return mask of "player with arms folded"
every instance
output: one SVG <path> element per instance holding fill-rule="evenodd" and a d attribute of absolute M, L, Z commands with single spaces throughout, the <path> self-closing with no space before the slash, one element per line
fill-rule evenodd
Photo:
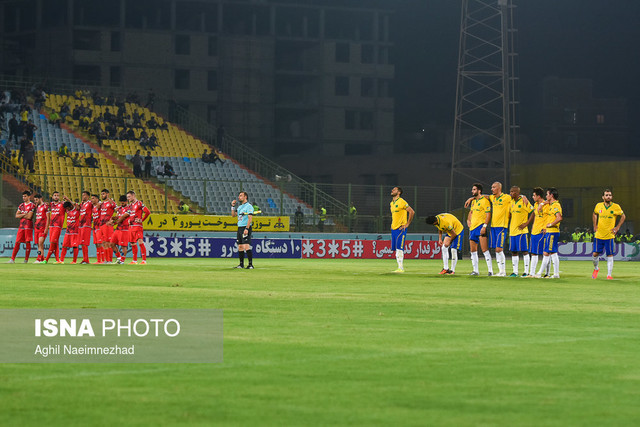
<path fill-rule="evenodd" d="M 92 221 L 92 214 L 93 206 L 90 200 L 91 195 L 89 191 L 82 191 L 82 202 L 80 205 L 79 228 L 79 239 L 78 244 L 81 246 L 83 259 L 81 264 L 89 264 L 88 250 L 91 240 L 92 229 L 91 225 Z"/>
<path fill-rule="evenodd" d="M 126 195 L 121 195 L 119 199 L 120 206 L 115 209 L 115 215 L 111 221 L 115 220 L 116 228 L 112 235 L 110 243 L 113 250 L 115 251 L 118 264 L 124 264 L 128 247 L 130 241 L 129 230 L 130 214 Z"/>
<path fill-rule="evenodd" d="M 470 202 L 470 211 L 467 220 L 467 224 L 469 229 L 470 252 L 473 272 L 469 274 L 475 276 L 479 276 L 479 260 L 477 250 L 479 244 L 484 256 L 488 269 L 488 276 L 493 276 L 492 259 L 488 247 L 488 239 L 487 228 L 491 220 L 491 205 L 488 199 L 482 195 L 483 186 L 479 183 L 474 183 L 472 189 L 472 198 Z"/>
<path fill-rule="evenodd" d="M 606 253 L 607 257 L 607 279 L 611 280 L 614 262 L 613 255 L 616 235 L 625 221 L 626 217 L 621 207 L 616 203 L 612 202 L 612 193 L 610 189 L 605 189 L 602 196 L 603 202 L 598 203 L 595 207 L 593 213 L 593 229 L 595 233 L 595 239 L 593 243 L 593 260 L 594 270 L 592 274 L 593 279 L 597 278 L 599 270 L 599 258 L 601 254 Z M 620 220 L 616 227 L 616 221 L 619 216 Z"/>
<path fill-rule="evenodd" d="M 93 194 L 90 199 L 93 207 L 92 210 L 92 231 L 94 243 L 96 247 L 97 260 L 95 264 L 104 264 L 103 239 L 101 231 L 100 212 L 101 208 L 101 204 L 99 196 L 95 194 Z"/>
<path fill-rule="evenodd" d="M 140 248 L 141 257 L 142 259 L 141 264 L 146 265 L 146 257 L 147 253 L 143 238 L 143 223 L 150 214 L 149 210 L 141 201 L 137 199 L 134 191 L 129 191 L 127 194 L 127 199 L 129 203 L 130 218 L 130 240 L 132 247 L 133 261 L 129 264 L 137 264 L 138 245 Z"/>
<path fill-rule="evenodd" d="M 49 249 L 45 261 L 47 263 L 52 253 L 55 255 L 55 262 L 60 264 L 59 251 L 59 240 L 65 217 L 65 211 L 63 202 L 60 201 L 60 196 L 59 192 L 55 191 L 52 194 L 52 200 L 49 205 L 50 215 L 49 237 L 50 243 Z"/>
<path fill-rule="evenodd" d="M 70 201 L 67 197 L 64 197 L 65 201 L 63 205 L 66 212 L 66 231 L 63 240 L 63 248 L 60 260 L 60 264 L 64 264 L 64 260 L 68 249 L 73 247 L 73 260 L 70 264 L 76 264 L 78 255 L 79 231 L 79 218 L 80 212 L 78 206 Z"/>
<path fill-rule="evenodd" d="M 14 218 L 20 219 L 19 227 L 11 258 L 7 263 L 15 263 L 15 259 L 20 247 L 20 243 L 25 243 L 25 256 L 24 263 L 28 262 L 31 250 L 31 243 L 33 240 L 33 219 L 35 208 L 35 204 L 30 199 L 31 193 L 29 190 L 25 190 L 22 194 L 23 203 L 20 204 Z"/>
<path fill-rule="evenodd" d="M 391 249 L 395 254 L 398 267 L 394 272 L 397 273 L 404 273 L 403 261 L 404 257 L 404 244 L 406 237 L 407 229 L 411 223 L 415 213 L 413 209 L 409 205 L 401 196 L 403 192 L 401 187 L 394 187 L 391 191 L 392 200 L 390 203 L 390 207 L 392 219 L 391 228 Z"/>
<path fill-rule="evenodd" d="M 44 202 L 41 194 L 34 194 L 34 201 L 36 206 L 35 225 L 35 232 L 34 241 L 36 242 L 38 250 L 37 255 L 37 259 L 33 263 L 45 263 L 44 252 L 44 243 L 49 232 L 50 220 L 50 216 L 49 205 Z"/>
<path fill-rule="evenodd" d="M 546 190 L 546 201 L 548 208 L 545 218 L 545 224 L 543 230 L 544 235 L 543 248 L 543 261 L 540 269 L 535 277 L 539 279 L 551 261 L 555 273 L 549 278 L 559 278 L 559 270 L 558 243 L 560 234 L 559 229 L 559 225 L 562 220 L 562 207 L 558 200 L 558 189 L 551 187 Z"/>
<path fill-rule="evenodd" d="M 113 218 L 115 210 L 117 206 L 116 202 L 110 198 L 109 190 L 105 188 L 101 192 L 102 203 L 100 209 L 100 229 L 103 241 L 103 253 L 105 257 L 105 263 L 113 263 L 113 249 L 111 243 L 112 237 L 114 233 L 114 225 Z"/>
<path fill-rule="evenodd" d="M 510 190 L 510 195 L 512 200 L 509 213 L 510 219 L 510 226 L 509 230 L 510 240 L 510 250 L 512 253 L 512 265 L 513 271 L 510 277 L 519 277 L 519 254 L 523 255 L 524 268 L 523 277 L 527 277 L 531 271 L 529 270 L 530 264 L 528 233 L 529 215 L 533 209 L 529 202 L 520 194 L 520 188 L 514 185 Z"/>

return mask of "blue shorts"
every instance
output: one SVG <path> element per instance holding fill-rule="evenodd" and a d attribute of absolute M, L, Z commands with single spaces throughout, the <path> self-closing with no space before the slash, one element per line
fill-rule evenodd
<path fill-rule="evenodd" d="M 544 236 L 543 250 L 547 253 L 558 253 L 558 243 L 560 232 L 555 232 L 553 233 L 545 233 Z"/>
<path fill-rule="evenodd" d="M 524 233 L 526 234 L 522 234 L 510 237 L 510 252 L 528 252 L 529 249 L 528 244 L 528 234 Z"/>
<path fill-rule="evenodd" d="M 593 253 L 603 254 L 605 251 L 607 256 L 614 255 L 615 243 L 615 239 L 601 239 L 595 238 L 593 245 Z"/>
<path fill-rule="evenodd" d="M 506 235 L 506 228 L 502 227 L 491 227 L 491 231 L 490 248 L 504 248 L 504 244 Z"/>
<path fill-rule="evenodd" d="M 450 248 L 453 249 L 460 251 L 462 250 L 462 244 L 464 237 L 464 229 L 460 234 L 455 237 L 450 244 Z"/>
<path fill-rule="evenodd" d="M 391 249 L 394 253 L 397 250 L 404 250 L 404 243 L 406 238 L 407 230 L 406 228 L 404 229 L 399 229 L 391 230 Z"/>
<path fill-rule="evenodd" d="M 537 255 L 542 255 L 543 253 L 543 246 L 544 234 L 540 233 L 538 234 L 532 234 L 531 237 L 531 243 L 530 254 Z"/>
<path fill-rule="evenodd" d="M 478 226 L 472 230 L 470 230 L 469 240 L 478 243 L 481 236 L 482 225 Z M 483 237 L 488 237 L 486 233 Z"/>

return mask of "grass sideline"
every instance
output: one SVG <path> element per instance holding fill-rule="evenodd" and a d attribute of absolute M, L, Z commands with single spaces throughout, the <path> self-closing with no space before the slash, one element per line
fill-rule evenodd
<path fill-rule="evenodd" d="M 469 260 L 460 261 L 457 276 L 437 276 L 442 262 L 405 260 L 405 274 L 393 274 L 395 260 L 255 260 L 256 270 L 234 270 L 235 260 L 215 259 L 151 260 L 148 266 L 15 265 L 0 264 L 0 308 L 220 308 L 224 310 L 224 364 L 0 364 L 0 425 L 323 425 L 572 425 L 635 425 L 640 417 L 640 275 L 636 262 L 616 262 L 613 281 L 605 280 L 606 262 L 598 280 L 591 280 L 591 262 L 561 262 L 561 280 L 469 277 Z"/>

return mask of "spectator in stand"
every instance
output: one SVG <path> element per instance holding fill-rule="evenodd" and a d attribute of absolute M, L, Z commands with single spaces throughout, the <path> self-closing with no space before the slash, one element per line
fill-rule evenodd
<path fill-rule="evenodd" d="M 58 155 L 61 157 L 70 157 L 70 153 L 68 148 L 65 143 L 64 144 L 63 142 L 58 151 Z"/>
<path fill-rule="evenodd" d="M 9 137 L 7 141 L 10 142 L 13 138 L 17 144 L 18 140 L 18 136 L 19 128 L 18 122 L 15 117 L 16 116 L 12 115 L 8 123 L 9 131 Z"/>
<path fill-rule="evenodd" d="M 158 124 L 154 117 L 152 117 L 146 122 L 147 128 L 154 130 L 158 128 Z"/>
<path fill-rule="evenodd" d="M 164 176 L 165 174 L 165 170 L 164 165 L 161 161 L 156 167 L 156 176 L 159 177 Z"/>
<path fill-rule="evenodd" d="M 61 121 L 66 121 L 66 117 L 70 115 L 70 110 L 69 106 L 66 102 L 61 106 L 60 110 L 59 114 L 60 114 Z"/>
<path fill-rule="evenodd" d="M 29 107 L 25 105 L 21 107 L 20 114 L 20 119 L 21 125 L 23 125 L 27 123 L 29 119 L 28 120 L 29 112 Z"/>
<path fill-rule="evenodd" d="M 210 155 L 210 163 L 214 163 L 214 165 L 216 161 L 218 161 L 222 164 L 226 163 L 221 159 L 221 158 L 218 151 L 214 147 L 214 149 Z"/>
<path fill-rule="evenodd" d="M 72 163 L 73 167 L 83 167 L 83 164 L 81 158 L 79 157 L 79 153 L 75 153 L 74 157 L 72 159 Z"/>
<path fill-rule="evenodd" d="M 212 161 L 207 149 L 205 149 L 201 157 L 202 161 L 205 163 L 212 163 Z"/>
<path fill-rule="evenodd" d="M 177 176 L 173 168 L 168 161 L 165 161 L 164 170 L 164 175 L 169 177 L 176 176 Z"/>
<path fill-rule="evenodd" d="M 126 133 L 127 138 L 126 139 L 131 141 L 135 141 L 136 140 L 135 133 L 133 129 L 134 128 L 129 128 Z"/>
<path fill-rule="evenodd" d="M 15 171 L 20 171 L 20 164 L 18 152 L 14 152 L 12 157 L 11 160 L 11 164 Z"/>
<path fill-rule="evenodd" d="M 132 160 L 134 176 L 138 178 L 142 178 L 142 169 L 144 162 L 144 160 L 140 154 L 140 150 L 137 150 Z"/>
<path fill-rule="evenodd" d="M 35 154 L 35 150 L 33 142 L 29 140 L 26 140 L 27 142 L 25 146 L 24 153 L 24 160 L 23 158 L 24 164 L 25 172 L 28 171 L 34 174 L 35 170 L 34 168 Z"/>
<path fill-rule="evenodd" d="M 61 119 L 59 114 L 55 111 L 54 111 L 50 114 L 49 119 L 49 123 L 58 127 L 60 127 Z"/>
<path fill-rule="evenodd" d="M 304 214 L 301 208 L 301 206 L 298 206 L 296 211 L 294 215 L 295 215 L 295 231 L 298 232 L 302 232 L 303 230 L 304 218 Z"/>
<path fill-rule="evenodd" d="M 24 126 L 24 134 L 28 140 L 33 140 L 35 131 L 35 130 L 39 129 L 35 125 L 31 119 L 29 119 L 29 120 Z"/>
<path fill-rule="evenodd" d="M 190 209 L 189 205 L 183 202 L 185 201 L 180 201 L 180 203 L 178 207 L 180 215 L 181 214 L 188 214 L 192 213 Z"/>
<path fill-rule="evenodd" d="M 95 158 L 93 152 L 92 154 L 91 152 L 89 157 L 85 158 L 85 162 L 88 167 L 93 168 L 98 168 L 98 159 Z"/>
<path fill-rule="evenodd" d="M 154 132 L 149 138 L 147 141 L 147 145 L 148 149 L 153 150 L 158 146 L 157 139 L 157 138 Z"/>
<path fill-rule="evenodd" d="M 144 177 L 146 178 L 150 178 L 151 174 L 152 162 L 153 159 L 150 151 L 147 151 L 147 155 L 144 159 L 144 163 L 145 167 L 144 172 Z"/>

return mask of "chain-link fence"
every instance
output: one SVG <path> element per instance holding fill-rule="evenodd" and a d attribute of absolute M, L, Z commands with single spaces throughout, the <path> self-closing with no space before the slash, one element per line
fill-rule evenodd
<path fill-rule="evenodd" d="M 140 199 L 155 213 L 178 213 L 178 201 L 184 201 L 197 213 L 225 215 L 229 214 L 230 201 L 236 197 L 240 191 L 248 191 L 251 202 L 258 205 L 264 216 L 289 216 L 292 231 L 309 232 L 321 232 L 384 233 L 389 230 L 391 219 L 389 209 L 391 186 L 356 185 L 348 184 L 310 184 L 302 186 L 297 182 L 281 181 L 277 182 L 186 179 L 181 178 L 159 179 L 151 183 L 132 177 L 119 177 L 72 175 L 30 175 L 26 177 L 6 174 L 12 179 L 3 179 L 0 212 L 0 225 L 4 227 L 16 226 L 15 210 L 21 201 L 19 187 L 29 188 L 42 194 L 47 200 L 53 191 L 58 191 L 72 199 L 79 199 L 83 190 L 98 194 L 102 188 L 109 188 L 114 199 L 130 190 L 134 190 Z M 468 213 L 463 204 L 471 196 L 469 188 L 450 189 L 443 187 L 404 186 L 402 196 L 416 212 L 410 232 L 436 232 L 435 228 L 426 224 L 424 220 L 427 216 L 445 212 L 450 200 L 455 208 L 452 212 L 464 223 Z M 562 188 L 560 201 L 563 207 L 563 218 L 562 227 L 565 232 L 572 231 L 577 227 L 584 228 L 592 225 L 591 215 L 595 204 L 601 200 L 602 189 L 598 187 L 582 187 L 578 188 Z M 324 205 L 322 194 L 342 203 Z M 620 201 L 632 196 L 619 189 L 616 194 Z M 299 206 L 301 214 L 296 215 Z"/>

